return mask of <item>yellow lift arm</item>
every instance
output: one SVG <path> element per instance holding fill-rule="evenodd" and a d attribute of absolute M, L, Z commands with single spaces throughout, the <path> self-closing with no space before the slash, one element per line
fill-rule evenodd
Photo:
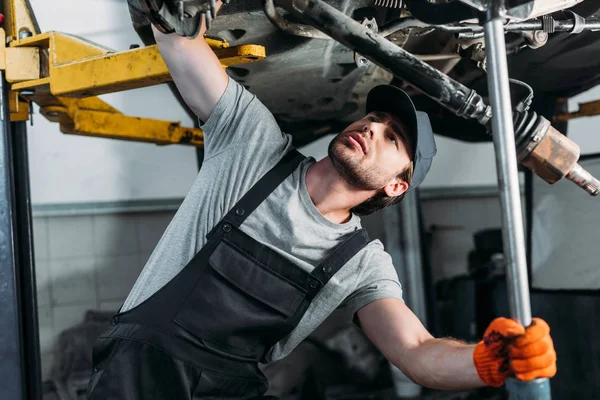
<path fill-rule="evenodd" d="M 576 112 L 560 114 L 555 116 L 554 119 L 556 121 L 566 121 L 577 118 L 584 117 L 589 117 L 593 116 L 600 115 L 600 100 L 584 103 L 579 103 L 579 108 Z"/>
<path fill-rule="evenodd" d="M 9 101 L 11 121 L 24 121 L 29 119 L 30 101 L 38 104 L 42 113 L 48 120 L 60 123 L 60 130 L 64 133 L 161 144 L 188 144 L 198 146 L 203 146 L 203 135 L 200 129 L 182 127 L 179 122 L 173 122 L 126 116 L 97 97 L 97 95 L 150 86 L 170 81 L 171 77 L 156 45 L 119 52 L 115 52 L 77 37 L 56 32 L 41 33 L 36 31 L 33 13 L 26 0 L 3 0 L 5 13 L 4 29 L 0 28 L 0 70 L 4 70 L 10 86 Z M 244 45 L 230 47 L 226 41 L 204 38 L 225 67 L 258 61 L 266 58 L 264 46 Z"/>

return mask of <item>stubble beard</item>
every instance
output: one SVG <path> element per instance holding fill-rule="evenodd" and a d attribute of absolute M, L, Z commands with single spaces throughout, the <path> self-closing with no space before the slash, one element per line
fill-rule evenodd
<path fill-rule="evenodd" d="M 362 190 L 379 190 L 393 177 L 386 177 L 375 167 L 369 169 L 362 164 L 360 157 L 353 157 L 351 153 L 342 151 L 346 148 L 353 148 L 352 144 L 345 142 L 338 136 L 330 142 L 328 149 L 328 155 L 332 163 L 336 170 L 348 184 L 357 189 Z"/>

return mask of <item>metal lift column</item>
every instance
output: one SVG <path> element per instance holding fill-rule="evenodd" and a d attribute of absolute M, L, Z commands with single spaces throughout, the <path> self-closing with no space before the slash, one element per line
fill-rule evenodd
<path fill-rule="evenodd" d="M 487 12 L 484 30 L 488 70 L 487 76 L 492 114 L 492 129 L 502 215 L 502 230 L 503 244 L 506 261 L 507 285 L 511 317 L 526 327 L 530 325 L 532 320 L 528 283 L 527 264 L 525 249 L 525 242 L 514 132 L 504 32 L 505 4 L 503 0 L 493 0 Z M 550 400 L 550 387 L 548 379 L 537 379 L 531 382 L 522 382 L 510 377 L 506 384 L 510 400 Z"/>
<path fill-rule="evenodd" d="M 31 208 L 30 201 L 26 130 L 25 122 L 11 123 L 9 119 L 8 90 L 4 74 L 0 71 L 0 136 L 0 305 L 0 386 L 3 398 L 18 400 L 41 400 L 41 381 L 35 274 L 32 241 Z"/>

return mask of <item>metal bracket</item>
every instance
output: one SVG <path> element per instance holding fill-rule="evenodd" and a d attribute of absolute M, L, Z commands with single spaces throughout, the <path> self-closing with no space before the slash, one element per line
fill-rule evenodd
<path fill-rule="evenodd" d="M 375 18 L 364 18 L 361 24 L 372 32 L 377 34 L 379 29 Z M 354 55 L 354 60 L 358 68 L 366 68 L 370 66 L 370 61 L 365 57 L 355 52 Z"/>
<path fill-rule="evenodd" d="M 155 143 L 159 145 L 174 144 L 185 144 L 197 146 L 203 146 L 203 130 L 196 128 L 185 128 L 178 122 L 174 122 L 134 117 L 125 115 L 98 98 L 92 97 L 83 99 L 49 96 L 36 96 L 36 101 L 40 106 L 40 113 L 50 121 L 59 123 L 62 133 L 124 140 Z"/>

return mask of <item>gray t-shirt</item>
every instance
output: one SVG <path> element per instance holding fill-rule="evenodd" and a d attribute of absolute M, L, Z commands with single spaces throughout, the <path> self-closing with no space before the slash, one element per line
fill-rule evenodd
<path fill-rule="evenodd" d="M 207 234 L 249 189 L 270 169 L 276 164 L 291 147 L 291 136 L 282 133 L 273 116 L 257 98 L 231 78 L 226 90 L 207 122 L 202 126 L 205 136 L 205 158 L 201 169 L 191 189 L 146 264 L 124 304 L 123 311 L 133 308 L 149 297 L 174 277 L 205 244 Z M 309 196 L 306 185 L 306 171 L 317 161 L 308 157 L 241 225 L 241 230 L 260 242 L 276 251 L 306 271 L 312 271 L 346 234 L 360 227 L 360 218 L 354 215 L 347 223 L 337 224 L 328 220 L 316 209 Z M 384 298 L 402 298 L 402 290 L 390 256 L 384 250 L 381 241 L 375 240 L 370 243 L 337 272 L 314 299 L 298 326 L 269 351 L 265 361 L 274 361 L 284 357 L 323 322 L 328 315 L 340 306 L 348 307 L 352 313 L 371 302 Z"/>

